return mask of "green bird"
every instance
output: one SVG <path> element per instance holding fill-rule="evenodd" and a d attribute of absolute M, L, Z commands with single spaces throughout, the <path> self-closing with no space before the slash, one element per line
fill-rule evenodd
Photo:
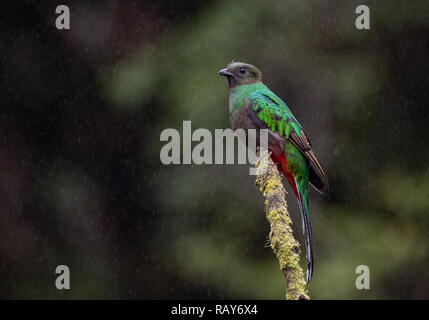
<path fill-rule="evenodd" d="M 268 145 L 272 159 L 289 183 L 298 200 L 301 213 L 303 230 L 306 244 L 307 270 L 306 278 L 308 283 L 311 279 L 313 272 L 312 232 L 308 207 L 308 184 L 312 185 L 320 194 L 326 194 L 328 189 L 328 179 L 320 163 L 312 150 L 311 144 L 301 125 L 294 116 L 286 103 L 270 90 L 262 81 L 262 74 L 259 69 L 252 65 L 239 62 L 233 62 L 217 73 L 227 78 L 229 90 L 229 103 L 230 123 L 233 130 L 241 128 L 246 130 L 251 129 L 268 129 Z"/>

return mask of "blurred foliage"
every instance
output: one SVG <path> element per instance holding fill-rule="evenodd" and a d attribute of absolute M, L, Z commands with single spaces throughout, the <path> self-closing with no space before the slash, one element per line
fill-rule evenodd
<path fill-rule="evenodd" d="M 330 177 L 331 192 L 328 200 L 311 191 L 310 202 L 315 248 L 315 273 L 309 288 L 311 299 L 429 298 L 427 229 L 429 225 L 429 188 L 427 162 L 429 79 L 429 3 L 425 1 L 367 1 L 371 11 L 371 31 L 359 31 L 354 28 L 356 1 L 255 1 L 157 1 L 110 1 L 71 2 L 71 31 L 58 31 L 54 26 L 56 2 L 33 3 L 5 1 L 0 6 L 1 79 L 0 112 L 0 298 L 227 298 L 282 299 L 284 292 L 283 278 L 273 253 L 266 247 L 268 227 L 264 214 L 263 202 L 245 165 L 191 165 L 164 166 L 159 162 L 160 132 L 166 128 L 182 128 L 182 120 L 192 120 L 192 128 L 228 128 L 227 86 L 216 72 L 232 60 L 255 64 L 263 71 L 265 83 L 287 102 L 312 140 L 313 147 Z M 71 290 L 63 293 L 55 289 L 55 267 L 63 263 L 71 268 Z M 371 290 L 355 289 L 355 266 L 367 264 L 371 271 Z M 291 193 L 287 202 L 294 215 L 296 237 L 302 241 L 298 208 Z"/>

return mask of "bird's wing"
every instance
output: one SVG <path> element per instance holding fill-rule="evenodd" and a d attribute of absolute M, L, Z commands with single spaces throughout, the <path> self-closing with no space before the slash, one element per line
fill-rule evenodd
<path fill-rule="evenodd" d="M 269 92 L 261 92 L 257 91 L 252 93 L 248 97 L 248 111 L 251 119 L 260 129 L 267 128 L 274 132 L 278 132 L 282 136 L 291 141 L 301 152 L 308 159 L 310 164 L 309 177 L 310 182 L 316 190 L 323 194 L 327 193 L 328 187 L 328 179 L 320 163 L 312 150 L 311 144 L 307 136 L 301 126 L 285 103 L 273 93 Z"/>
<path fill-rule="evenodd" d="M 271 131 L 276 132 L 288 139 L 292 131 L 300 132 L 301 126 L 295 118 L 289 108 L 284 104 L 276 102 L 277 99 L 275 99 L 268 94 L 260 92 L 253 92 L 248 97 L 248 107 L 249 113 L 254 123 L 260 128 L 269 128 Z"/>

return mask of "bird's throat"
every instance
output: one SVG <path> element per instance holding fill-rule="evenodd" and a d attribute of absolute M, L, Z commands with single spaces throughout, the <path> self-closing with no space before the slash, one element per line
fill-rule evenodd
<path fill-rule="evenodd" d="M 237 81 L 233 78 L 235 77 L 228 76 L 227 79 L 229 89 L 231 89 L 237 86 Z"/>

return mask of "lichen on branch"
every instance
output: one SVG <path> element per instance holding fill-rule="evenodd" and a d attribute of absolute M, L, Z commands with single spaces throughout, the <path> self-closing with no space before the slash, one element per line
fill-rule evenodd
<path fill-rule="evenodd" d="M 270 245 L 279 261 L 280 267 L 284 275 L 286 286 L 286 299 L 291 300 L 310 299 L 306 289 L 306 283 L 303 271 L 299 263 L 300 255 L 299 243 L 293 238 L 292 221 L 287 209 L 286 196 L 286 191 L 283 186 L 280 174 L 276 166 L 271 159 L 270 155 L 266 149 L 261 148 L 258 153 L 258 160 L 256 164 L 257 169 L 256 174 L 256 185 L 265 198 L 265 206 L 267 219 L 270 224 L 270 231 L 269 235 Z"/>

